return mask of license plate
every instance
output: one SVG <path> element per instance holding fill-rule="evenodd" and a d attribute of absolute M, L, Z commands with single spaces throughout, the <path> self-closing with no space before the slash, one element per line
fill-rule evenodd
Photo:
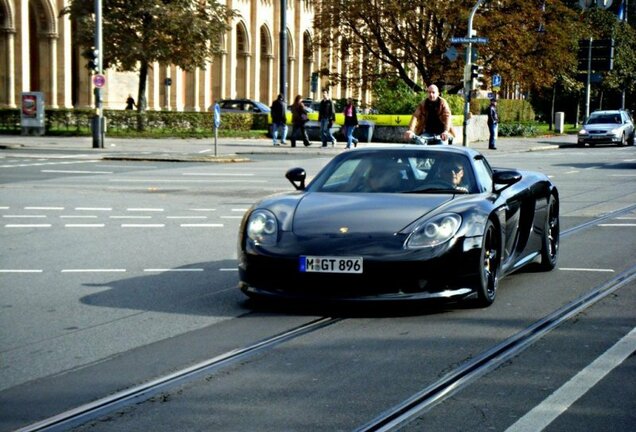
<path fill-rule="evenodd" d="M 363 257 L 341 257 L 319 256 L 300 256 L 299 265 L 300 272 L 340 273 L 359 274 L 363 272 Z"/>

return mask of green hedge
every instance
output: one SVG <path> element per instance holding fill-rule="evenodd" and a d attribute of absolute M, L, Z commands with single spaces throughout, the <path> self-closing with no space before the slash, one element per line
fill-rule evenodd
<path fill-rule="evenodd" d="M 142 131 L 148 129 L 161 132 L 182 134 L 188 132 L 213 131 L 213 114 L 206 112 L 191 112 L 149 111 L 142 113 L 129 110 L 104 110 L 104 116 L 107 120 L 107 130 L 113 132 L 129 132 Z M 45 109 L 45 125 L 47 132 L 54 131 L 58 133 L 82 133 L 90 130 L 91 120 L 95 114 L 94 109 Z M 220 130 L 246 131 L 267 129 L 268 119 L 267 114 L 239 113 L 222 113 Z M 0 131 L 12 133 L 21 131 L 20 109 L 2 108 L 0 112 Z"/>
<path fill-rule="evenodd" d="M 500 123 L 529 122 L 535 121 L 535 113 L 530 103 L 526 100 L 508 99 L 499 99 L 497 103 L 497 110 Z M 490 103 L 490 99 L 473 99 L 471 102 L 471 112 L 476 113 L 486 114 Z"/>

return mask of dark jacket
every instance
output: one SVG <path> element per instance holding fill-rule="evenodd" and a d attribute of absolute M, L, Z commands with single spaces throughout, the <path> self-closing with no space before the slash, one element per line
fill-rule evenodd
<path fill-rule="evenodd" d="M 307 111 L 303 103 L 300 102 L 296 105 L 292 105 L 291 112 L 292 110 L 292 124 L 297 125 L 304 125 L 307 120 L 306 114 L 307 116 Z M 304 113 L 304 118 L 303 116 Z"/>
<path fill-rule="evenodd" d="M 335 108 L 332 100 L 328 99 L 328 100 L 324 99 L 320 101 L 319 112 L 319 121 L 325 119 L 332 121 L 335 121 Z"/>
<path fill-rule="evenodd" d="M 498 118 L 498 114 L 495 106 L 491 104 L 488 110 L 488 114 L 487 121 L 488 125 L 491 125 L 498 124 L 499 120 Z"/>
<path fill-rule="evenodd" d="M 272 103 L 271 107 L 271 115 L 273 123 L 281 123 L 286 124 L 286 105 L 283 99 L 278 98 Z"/>
<path fill-rule="evenodd" d="M 356 126 L 358 125 L 357 112 L 355 106 L 351 106 L 351 110 L 352 116 L 346 116 L 348 105 L 343 112 L 344 116 L 344 126 Z"/>

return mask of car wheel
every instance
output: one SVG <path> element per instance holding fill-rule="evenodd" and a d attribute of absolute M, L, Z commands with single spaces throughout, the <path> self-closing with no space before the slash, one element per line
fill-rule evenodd
<path fill-rule="evenodd" d="M 553 195 L 551 195 L 548 204 L 548 210 L 544 226 L 543 238 L 542 238 L 541 261 L 539 268 L 542 271 L 550 271 L 556 266 L 559 250 L 560 235 L 559 204 L 557 198 Z"/>
<path fill-rule="evenodd" d="M 628 144 L 627 139 L 625 133 L 623 133 L 621 138 L 620 145 L 623 146 L 627 146 Z"/>
<path fill-rule="evenodd" d="M 498 286 L 501 260 L 500 254 L 501 248 L 501 240 L 500 235 L 493 222 L 489 220 L 485 229 L 480 253 L 478 273 L 475 279 L 474 284 L 477 294 L 476 305 L 480 307 L 486 307 L 491 305 L 495 299 Z"/>

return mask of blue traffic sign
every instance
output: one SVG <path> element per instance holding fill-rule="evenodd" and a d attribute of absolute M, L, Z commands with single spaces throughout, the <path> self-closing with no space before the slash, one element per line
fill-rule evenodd
<path fill-rule="evenodd" d="M 498 74 L 496 74 L 492 76 L 492 87 L 501 87 L 502 79 L 500 75 Z"/>
<path fill-rule="evenodd" d="M 214 106 L 214 124 L 215 128 L 219 128 L 221 123 L 221 116 L 220 107 L 218 103 L 217 102 Z"/>
<path fill-rule="evenodd" d="M 484 37 L 475 37 L 471 38 L 465 37 L 452 37 L 451 39 L 451 43 L 456 44 L 466 44 L 470 43 L 479 44 L 484 44 L 488 43 L 488 38 Z"/>

